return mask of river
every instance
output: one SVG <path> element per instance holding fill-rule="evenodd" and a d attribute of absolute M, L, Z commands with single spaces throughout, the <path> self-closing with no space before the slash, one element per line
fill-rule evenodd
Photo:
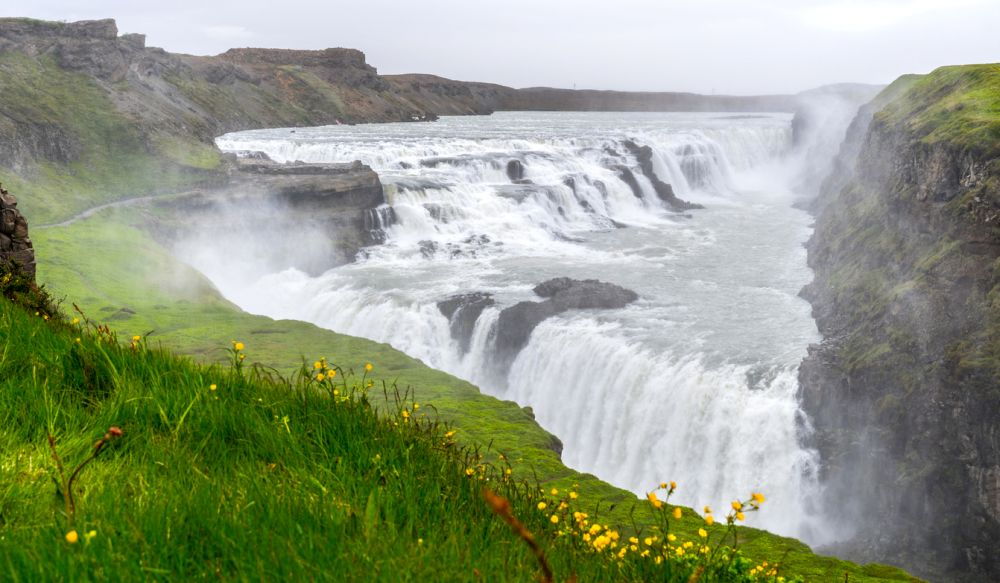
<path fill-rule="evenodd" d="M 769 497 L 763 511 L 747 518 L 752 525 L 818 543 L 818 456 L 802 445 L 810 427 L 797 402 L 797 368 L 809 344 L 819 340 L 809 305 L 796 294 L 812 278 L 803 244 L 811 232 L 811 216 L 793 207 L 797 194 L 789 185 L 800 159 L 791 155 L 791 115 L 782 114 L 640 113 L 556 113 L 510 112 L 478 117 L 446 117 L 437 122 L 262 130 L 225 135 L 216 140 L 223 150 L 262 150 L 276 160 L 319 162 L 362 160 L 381 175 L 394 222 L 385 229 L 386 243 L 369 249 L 354 263 L 314 276 L 292 269 L 274 273 L 257 273 L 246 263 L 209 250 L 182 254 L 213 281 L 226 297 L 251 313 L 308 321 L 333 330 L 387 342 L 435 367 L 477 383 L 485 392 L 532 407 L 540 424 L 563 440 L 565 464 L 642 495 L 666 479 L 680 482 L 675 501 L 701 508 L 705 503 L 723 510 L 733 498 L 761 490 Z M 494 364 L 491 337 L 500 310 L 519 301 L 536 300 L 532 286 L 555 276 L 598 279 L 633 289 L 641 298 L 623 309 L 568 312 L 541 322 L 513 361 L 499 370 Z M 473 291 L 489 292 L 498 303 L 480 315 L 465 351 L 436 302 Z M 670 213 L 641 172 L 625 140 L 652 147 L 654 172 L 683 199 L 702 204 L 704 209 Z M 621 177 L 621 166 L 636 174 L 641 197 Z M 511 180 L 507 168 L 512 159 L 520 162 L 523 180 Z"/>

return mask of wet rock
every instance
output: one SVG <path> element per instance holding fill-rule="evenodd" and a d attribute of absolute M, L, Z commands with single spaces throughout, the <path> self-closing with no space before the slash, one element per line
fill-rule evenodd
<path fill-rule="evenodd" d="M 521 161 L 515 159 L 509 161 L 506 166 L 506 174 L 511 181 L 516 183 L 524 178 L 524 167 Z"/>
<path fill-rule="evenodd" d="M 480 292 L 474 292 L 455 296 L 437 303 L 437 305 L 442 314 L 449 318 L 451 335 L 459 342 L 462 352 L 468 353 L 476 322 L 485 309 L 496 304 L 490 293 Z"/>
<path fill-rule="evenodd" d="M 499 316 L 496 329 L 495 346 L 499 357 L 503 359 L 512 359 L 526 344 L 532 332 L 537 325 L 549 317 L 574 309 L 616 309 L 621 308 L 637 300 L 638 296 L 635 292 L 614 284 L 591 279 L 579 280 L 563 277 L 546 281 L 536 286 L 533 291 L 539 296 L 547 299 L 542 302 L 525 301 L 504 309 Z"/>
<path fill-rule="evenodd" d="M 628 185 L 632 191 L 634 196 L 641 199 L 643 194 L 640 186 L 633 172 L 628 168 L 624 166 L 615 166 L 615 170 L 620 179 Z"/>
<path fill-rule="evenodd" d="M 637 160 L 643 173 L 650 181 L 658 197 L 672 209 L 678 211 L 705 208 L 701 205 L 685 201 L 678 198 L 669 184 L 662 182 L 654 171 L 652 162 L 653 150 L 648 146 L 640 146 L 632 140 L 626 140 L 622 143 Z M 637 183 L 634 185 L 630 183 L 631 187 L 638 197 L 642 195 Z"/>

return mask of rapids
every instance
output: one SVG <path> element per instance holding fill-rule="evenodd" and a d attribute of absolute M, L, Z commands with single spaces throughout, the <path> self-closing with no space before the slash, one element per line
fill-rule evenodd
<path fill-rule="evenodd" d="M 818 335 L 808 304 L 796 294 L 811 278 L 802 244 L 811 232 L 809 215 L 792 207 L 791 116 L 672 113 L 517 113 L 478 117 L 449 117 L 436 122 L 264 130 L 225 135 L 216 140 L 225 151 L 261 150 L 279 161 L 364 161 L 381 175 L 389 204 L 375 218 L 387 242 L 368 249 L 354 263 L 314 276 L 292 269 L 267 273 L 202 240 L 177 252 L 212 279 L 225 296 L 249 312 L 309 321 L 336 331 L 382 340 L 434 366 L 475 382 L 488 393 L 532 407 L 540 424 L 563 440 L 565 463 L 640 494 L 671 478 L 681 484 L 674 500 L 699 508 L 707 504 L 724 510 L 732 498 L 762 490 L 769 498 L 762 512 L 748 516 L 748 523 L 816 543 L 825 538 L 814 526 L 819 485 L 817 453 L 801 445 L 811 429 L 796 400 L 798 364 Z M 500 371 L 492 362 L 491 334 L 501 308 L 533 297 L 533 285 L 556 276 L 601 279 L 636 291 L 641 299 L 624 309 L 568 312 L 542 322 L 510 366 Z M 488 292 L 498 301 L 477 319 L 466 353 L 435 303 L 470 290 Z M 652 147 L 655 174 L 682 198 L 706 207 L 677 214 L 664 207 L 623 141 Z M 621 177 L 620 167 L 630 168 L 641 190 L 639 197 Z"/>

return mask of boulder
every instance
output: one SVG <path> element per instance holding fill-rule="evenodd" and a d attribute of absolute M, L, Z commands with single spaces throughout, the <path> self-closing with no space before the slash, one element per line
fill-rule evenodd
<path fill-rule="evenodd" d="M 25 273 L 34 280 L 36 269 L 34 251 L 29 237 L 27 220 L 17 209 L 17 199 L 0 186 L 0 265 L 11 263 L 18 264 Z"/>
<path fill-rule="evenodd" d="M 524 178 L 524 168 L 523 163 L 519 160 L 513 159 L 508 162 L 506 166 L 506 173 L 508 177 L 512 182 L 516 183 Z"/>
<path fill-rule="evenodd" d="M 591 279 L 579 280 L 563 277 L 546 281 L 536 286 L 533 291 L 539 296 L 547 299 L 542 302 L 524 301 L 502 310 L 498 320 L 494 346 L 500 359 L 512 359 L 527 343 L 532 332 L 537 325 L 549 317 L 574 309 L 616 309 L 624 307 L 638 299 L 638 294 L 618 285 Z"/>

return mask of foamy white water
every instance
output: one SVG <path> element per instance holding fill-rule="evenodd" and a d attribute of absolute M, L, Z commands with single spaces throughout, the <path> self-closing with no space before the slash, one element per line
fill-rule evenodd
<path fill-rule="evenodd" d="M 676 500 L 699 508 L 706 503 L 724 509 L 732 498 L 760 490 L 769 496 L 763 512 L 747 518 L 754 525 L 821 543 L 824 537 L 814 529 L 818 458 L 800 443 L 809 426 L 796 400 L 798 363 L 818 336 L 808 305 L 796 293 L 811 278 L 802 244 L 810 234 L 810 217 L 792 207 L 785 177 L 793 174 L 785 162 L 790 140 L 790 115 L 574 113 L 502 113 L 487 117 L 456 117 L 429 124 L 384 124 L 244 132 L 218 138 L 223 150 L 263 150 L 275 159 L 317 162 L 361 160 L 380 172 L 396 222 L 386 230 L 387 241 L 353 263 L 314 277 L 292 269 L 267 274 L 202 241 L 180 251 L 233 301 L 251 313 L 310 321 L 330 329 L 390 343 L 434 366 L 475 382 L 486 392 L 532 406 L 540 423 L 563 440 L 565 463 L 641 494 L 667 479 L 681 483 Z M 532 286 L 556 276 L 600 279 L 635 290 L 641 300 L 623 309 L 568 312 L 539 324 L 526 346 L 505 371 L 493 366 L 491 335 L 500 309 L 534 297 Z M 491 292 L 499 304 L 480 316 L 467 353 L 462 352 L 436 302 L 469 291 Z M 665 209 L 623 142 L 627 139 L 652 147 L 654 171 L 682 197 L 707 206 L 680 216 Z M 529 184 L 514 184 L 505 171 L 510 160 L 520 161 Z M 620 178 L 620 167 L 630 167 L 642 189 L 641 198 Z"/>

